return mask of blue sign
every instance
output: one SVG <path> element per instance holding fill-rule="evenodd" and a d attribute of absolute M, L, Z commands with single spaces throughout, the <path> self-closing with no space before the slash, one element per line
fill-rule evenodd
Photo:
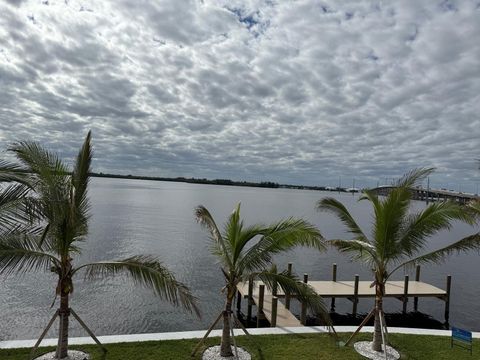
<path fill-rule="evenodd" d="M 467 342 L 472 342 L 472 332 L 468 331 L 458 328 L 452 327 L 452 336 L 455 340 L 459 340 Z"/>
<path fill-rule="evenodd" d="M 466 349 L 469 349 L 472 354 L 473 345 L 472 340 L 472 332 L 462 329 L 454 327 L 452 327 L 452 333 L 451 346 L 455 345 L 459 346 L 461 346 L 454 343 L 454 341 L 459 341 L 464 344 L 467 345 Z"/>

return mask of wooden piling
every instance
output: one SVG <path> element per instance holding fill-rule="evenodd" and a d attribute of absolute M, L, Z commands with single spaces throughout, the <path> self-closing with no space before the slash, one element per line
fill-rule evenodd
<path fill-rule="evenodd" d="M 450 301 L 451 283 L 451 275 L 448 275 L 447 278 L 446 290 L 445 301 L 445 321 L 448 325 L 449 321 L 449 309 Z"/>
<path fill-rule="evenodd" d="M 417 265 L 416 268 L 415 281 L 418 282 L 420 281 L 420 273 L 421 269 L 420 265 Z M 414 297 L 414 311 L 418 311 L 418 297 Z"/>
<path fill-rule="evenodd" d="M 291 297 L 289 292 L 287 291 L 286 290 L 285 297 L 285 307 L 288 311 L 290 308 L 290 303 Z M 292 263 L 288 263 L 287 267 L 287 271 L 288 275 L 291 275 L 292 273 Z"/>
<path fill-rule="evenodd" d="M 306 323 L 307 307 L 305 303 L 306 302 L 302 302 L 301 307 L 301 312 L 300 321 L 302 325 L 305 325 Z M 308 274 L 304 274 L 303 281 L 306 285 L 308 282 Z"/>
<path fill-rule="evenodd" d="M 252 307 L 254 302 L 253 299 L 253 279 L 250 278 L 248 282 L 248 296 L 247 315 L 247 321 L 250 321 L 252 317 Z"/>
<path fill-rule="evenodd" d="M 259 286 L 259 300 L 257 306 L 257 327 L 260 327 L 260 321 L 263 317 L 263 310 L 264 302 L 265 284 L 264 286 L 263 284 Z"/>
<path fill-rule="evenodd" d="M 272 285 L 272 294 L 273 296 L 277 296 L 278 288 L 278 284 L 275 280 Z"/>
<path fill-rule="evenodd" d="M 352 313 L 354 317 L 357 315 L 358 296 L 359 280 L 359 275 L 357 274 L 355 275 L 354 290 L 353 305 L 352 309 Z"/>
<path fill-rule="evenodd" d="M 409 279 L 409 275 L 405 275 L 404 282 L 404 292 L 402 300 L 403 302 L 403 311 L 402 309 L 403 314 L 406 314 L 407 310 L 408 300 L 408 293 Z"/>
<path fill-rule="evenodd" d="M 278 297 L 274 296 L 272 298 L 271 321 L 271 324 L 270 322 L 271 327 L 276 327 L 277 321 L 277 313 L 278 301 Z"/>
<path fill-rule="evenodd" d="M 337 281 L 337 264 L 335 263 L 333 263 L 332 270 L 332 281 L 335 282 Z M 331 300 L 331 312 L 334 312 L 335 308 L 335 297 L 332 297 Z"/>

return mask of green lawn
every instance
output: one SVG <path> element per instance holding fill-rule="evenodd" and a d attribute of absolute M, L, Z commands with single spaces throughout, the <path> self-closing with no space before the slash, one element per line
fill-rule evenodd
<path fill-rule="evenodd" d="M 254 359 L 273 359 L 277 360 L 292 359 L 298 360 L 309 359 L 363 359 L 350 347 L 337 347 L 332 339 L 327 334 L 309 334 L 295 335 L 275 335 L 253 336 L 249 338 L 242 336 L 236 338 L 239 344 L 249 350 L 252 354 Z M 403 359 L 434 359 L 438 360 L 445 359 L 453 359 L 457 360 L 478 358 L 480 351 L 480 340 L 474 340 L 473 357 L 469 351 L 456 347 L 450 349 L 450 337 L 408 335 L 390 334 L 390 342 L 401 354 Z M 104 359 L 111 360 L 128 360 L 191 359 L 190 354 L 198 340 L 188 340 L 156 341 L 149 342 L 111 344 L 107 345 L 108 353 Z M 0 350 L 0 360 L 27 360 L 30 349 L 23 349 L 7 350 Z M 76 349 L 80 349 L 92 353 L 94 360 L 102 359 L 102 354 L 95 345 L 71 347 Z M 372 335 L 362 334 L 357 337 L 357 340 L 370 340 Z M 219 343 L 219 338 L 212 338 L 207 341 L 207 346 Z M 340 334 L 340 338 L 344 340 L 348 339 L 348 334 Z M 41 347 L 39 354 L 51 349 Z M 200 353 L 193 359 L 201 359 Z"/>

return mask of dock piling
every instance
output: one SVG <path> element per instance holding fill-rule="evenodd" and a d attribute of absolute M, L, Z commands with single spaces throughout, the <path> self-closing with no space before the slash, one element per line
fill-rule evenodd
<path fill-rule="evenodd" d="M 257 309 L 257 327 L 260 327 L 260 322 L 263 317 L 262 311 L 263 313 L 264 300 L 265 288 L 265 284 L 264 286 L 263 284 L 259 286 L 259 299 Z"/>
<path fill-rule="evenodd" d="M 405 275 L 404 282 L 404 292 L 402 300 L 403 304 L 403 311 L 402 309 L 403 314 L 406 314 L 407 310 L 408 300 L 408 293 L 409 279 L 409 275 Z"/>
<path fill-rule="evenodd" d="M 445 301 L 445 323 L 448 324 L 449 322 L 449 309 L 450 301 L 451 283 L 451 275 L 448 275 L 447 278 L 446 290 Z"/>
<path fill-rule="evenodd" d="M 302 325 L 305 325 L 306 323 L 307 307 L 305 303 L 306 302 L 302 302 L 301 307 L 301 314 L 300 321 Z M 303 279 L 303 281 L 306 285 L 308 282 L 308 274 L 305 273 Z"/>
<path fill-rule="evenodd" d="M 278 297 L 274 296 L 272 298 L 271 321 L 271 327 L 276 327 L 277 321 L 277 313 L 278 301 Z"/>
<path fill-rule="evenodd" d="M 252 313 L 253 299 L 253 280 L 251 277 L 248 282 L 248 297 L 247 316 L 247 321 L 250 321 L 252 317 Z"/>
<path fill-rule="evenodd" d="M 290 293 L 287 291 L 286 290 L 285 297 L 285 307 L 288 311 L 290 308 L 290 299 L 291 301 Z M 292 263 L 288 263 L 287 267 L 287 271 L 288 275 L 291 275 L 292 273 Z"/>
<path fill-rule="evenodd" d="M 418 282 L 420 281 L 420 273 L 421 269 L 420 265 L 417 265 L 416 268 L 415 281 Z M 418 311 L 418 297 L 414 297 L 414 311 Z"/>
<path fill-rule="evenodd" d="M 332 270 L 332 281 L 335 282 L 337 281 L 337 264 L 335 263 L 333 263 Z M 329 311 L 334 312 L 335 310 L 335 297 L 332 297 L 331 300 L 331 310 Z"/>
<path fill-rule="evenodd" d="M 354 288 L 354 292 L 353 303 L 352 313 L 354 317 L 357 315 L 358 296 L 359 280 L 359 276 L 357 273 L 355 276 Z"/>

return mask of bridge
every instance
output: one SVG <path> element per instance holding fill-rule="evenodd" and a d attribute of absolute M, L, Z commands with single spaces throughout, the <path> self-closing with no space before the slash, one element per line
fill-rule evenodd
<path fill-rule="evenodd" d="M 473 200 L 480 200 L 479 194 L 473 194 L 458 192 L 453 191 L 444 189 L 437 189 L 417 187 L 411 189 L 413 195 L 413 199 L 418 200 L 422 200 L 427 202 L 442 201 L 450 200 L 465 204 Z M 382 196 L 388 196 L 391 190 L 395 188 L 395 186 L 388 185 L 384 185 L 376 188 L 370 189 L 369 191 L 377 195 Z"/>

